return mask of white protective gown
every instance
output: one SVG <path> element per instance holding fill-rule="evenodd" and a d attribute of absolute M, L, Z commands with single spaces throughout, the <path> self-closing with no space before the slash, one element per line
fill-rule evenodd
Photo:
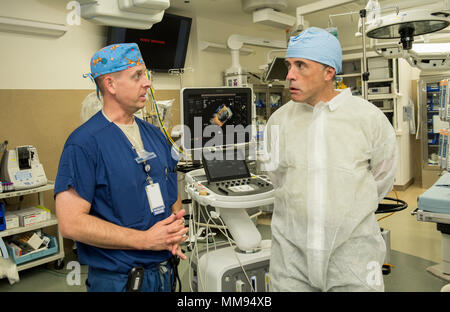
<path fill-rule="evenodd" d="M 327 103 L 320 102 L 316 106 L 290 101 L 277 110 L 267 122 L 265 137 L 265 167 L 275 187 L 275 200 L 272 221 L 272 246 L 270 264 L 271 290 L 276 291 L 384 291 L 384 286 L 381 269 L 385 257 L 386 247 L 375 214 L 378 204 L 392 188 L 397 165 L 397 147 L 395 131 L 385 115 L 374 105 L 358 97 L 352 96 L 350 89 L 346 89 Z"/>

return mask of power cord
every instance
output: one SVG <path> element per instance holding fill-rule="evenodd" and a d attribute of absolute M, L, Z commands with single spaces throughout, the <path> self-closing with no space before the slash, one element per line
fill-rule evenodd
<path fill-rule="evenodd" d="M 177 291 L 181 292 L 182 290 L 182 286 L 178 271 L 178 266 L 180 262 L 180 258 L 177 256 L 172 256 L 169 260 L 172 270 L 172 274 L 170 274 L 174 276 L 171 287 L 171 291 L 174 292 L 176 291 L 177 281 L 180 289 Z M 183 253 L 186 251 L 182 250 Z"/>

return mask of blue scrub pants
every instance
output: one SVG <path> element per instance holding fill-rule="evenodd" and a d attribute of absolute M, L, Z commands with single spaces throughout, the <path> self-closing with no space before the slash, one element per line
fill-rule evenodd
<path fill-rule="evenodd" d="M 86 281 L 86 288 L 88 292 L 125 292 L 128 278 L 128 274 L 118 273 L 88 267 L 88 277 Z M 170 292 L 172 283 L 170 264 L 166 264 L 165 270 L 156 265 L 146 268 L 145 271 L 141 289 L 141 292 Z"/>

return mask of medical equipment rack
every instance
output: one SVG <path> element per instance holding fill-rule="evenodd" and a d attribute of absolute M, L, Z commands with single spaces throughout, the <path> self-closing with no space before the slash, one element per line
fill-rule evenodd
<path fill-rule="evenodd" d="M 21 233 L 44 228 L 56 225 L 58 234 L 58 253 L 36 259 L 17 265 L 17 270 L 20 271 L 51 262 L 56 261 L 56 268 L 62 268 L 64 261 L 65 254 L 64 253 L 63 237 L 59 231 L 58 222 L 56 216 L 52 214 L 50 219 L 45 221 L 40 222 L 24 227 L 22 226 L 11 229 L 0 231 L 0 238 L 6 237 Z M 36 194 L 37 192 L 39 205 L 44 206 L 44 197 L 43 192 L 55 189 L 54 188 L 54 181 L 50 181 L 45 185 L 34 188 L 16 191 L 0 193 L 0 199 L 16 197 L 25 195 Z"/>

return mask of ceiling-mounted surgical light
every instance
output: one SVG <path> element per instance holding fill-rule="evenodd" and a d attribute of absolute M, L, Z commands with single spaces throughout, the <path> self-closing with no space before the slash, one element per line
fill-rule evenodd
<path fill-rule="evenodd" d="M 296 17 L 280 12 L 287 8 L 287 0 L 241 0 L 241 4 L 242 8 L 245 13 L 251 13 L 253 16 L 253 22 L 275 27 L 281 28 L 285 29 L 293 26 L 296 21 Z"/>
<path fill-rule="evenodd" d="M 400 38 L 401 43 L 404 50 L 411 50 L 415 35 L 416 36 L 422 35 L 439 31 L 449 26 L 450 22 L 448 17 L 448 13 L 438 12 L 433 12 L 421 10 L 414 10 L 416 11 L 402 12 L 382 17 L 379 19 L 377 24 L 367 25 L 366 34 L 369 38 L 378 39 L 389 39 Z"/>

